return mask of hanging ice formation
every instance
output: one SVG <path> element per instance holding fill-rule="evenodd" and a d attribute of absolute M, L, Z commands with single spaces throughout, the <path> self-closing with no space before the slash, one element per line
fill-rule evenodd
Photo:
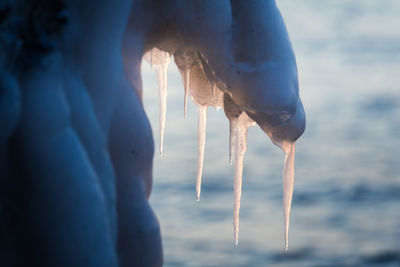
<path fill-rule="evenodd" d="M 284 231 L 285 249 L 287 252 L 288 248 L 288 238 L 289 222 L 291 205 L 293 192 L 294 180 L 294 167 L 295 147 L 295 143 L 290 143 L 290 149 L 289 153 L 285 154 L 284 170 L 283 175 L 283 198 L 284 220 Z"/>
<path fill-rule="evenodd" d="M 255 125 L 255 122 L 249 118 L 245 112 L 242 112 L 239 117 L 237 121 L 236 128 L 236 135 L 235 152 L 234 175 L 234 212 L 233 216 L 234 220 L 234 232 L 235 244 L 238 245 L 239 221 L 239 216 L 241 193 L 244 155 L 247 147 L 247 134 L 248 128 Z"/>
<path fill-rule="evenodd" d="M 160 154 L 161 156 L 163 154 L 164 134 L 165 129 L 166 111 L 167 87 L 167 70 L 170 59 L 170 54 L 155 47 L 144 55 L 145 60 L 150 64 L 152 68 L 156 70 L 158 83 L 159 107 L 159 132 L 160 142 L 159 146 Z"/>
<path fill-rule="evenodd" d="M 228 118 L 230 126 L 229 133 L 230 138 L 229 147 L 229 160 L 231 164 L 233 155 L 235 159 L 234 164 L 234 209 L 233 214 L 234 236 L 235 244 L 238 245 L 239 223 L 239 216 L 242 182 L 243 166 L 244 156 L 247 146 L 247 134 L 248 128 L 255 125 L 255 122 L 248 117 L 246 113 L 241 111 L 239 107 L 235 104 L 229 95 L 225 94 L 224 99 L 224 109 L 225 113 Z"/>
<path fill-rule="evenodd" d="M 224 94 L 224 111 L 229 121 L 229 161 L 231 165 L 232 163 L 233 155 L 235 150 L 236 130 L 238 119 L 242 112 L 239 106 L 236 105 L 228 94 Z"/>
<path fill-rule="evenodd" d="M 218 80 L 214 73 L 209 67 L 206 60 L 200 53 L 189 50 L 184 51 L 178 51 L 174 53 L 175 62 L 181 74 L 184 87 L 184 117 L 186 117 L 187 111 L 187 99 L 189 94 L 196 105 L 198 110 L 198 166 L 196 180 L 196 198 L 198 202 L 200 198 L 206 133 L 206 127 L 207 109 L 210 105 L 218 109 L 222 107 L 229 121 L 229 163 L 234 162 L 234 207 L 233 214 L 234 236 L 235 244 L 238 245 L 239 225 L 239 215 L 242 183 L 243 165 L 244 157 L 247 146 L 247 134 L 248 128 L 257 124 L 234 102 L 229 93 L 223 90 L 225 85 Z M 153 48 L 143 56 L 157 72 L 158 81 L 160 113 L 159 118 L 160 152 L 162 155 L 165 123 L 167 88 L 167 68 L 170 58 L 170 54 L 157 48 Z M 288 235 L 290 212 L 293 191 L 294 179 L 294 166 L 295 146 L 294 142 L 279 141 L 273 140 L 285 153 L 283 180 L 284 233 L 285 249 L 288 250 Z"/>
<path fill-rule="evenodd" d="M 190 84 L 190 74 L 191 68 L 195 63 L 193 57 L 194 59 L 194 52 L 189 50 L 187 51 L 178 51 L 174 53 L 174 57 L 176 65 L 177 65 L 182 77 L 184 88 L 184 116 L 186 119 L 187 111 L 187 102 L 188 96 L 190 89 L 189 90 Z"/>
<path fill-rule="evenodd" d="M 195 103 L 198 109 L 198 167 L 196 181 L 196 198 L 198 202 L 200 198 L 201 187 L 201 183 L 203 168 L 203 164 L 206 133 L 206 115 L 208 106 L 213 106 L 218 109 L 223 106 L 223 92 L 219 90 L 213 95 L 213 85 L 207 78 L 205 75 L 203 63 L 199 62 L 191 67 L 190 75 L 190 95 L 192 99 Z"/>

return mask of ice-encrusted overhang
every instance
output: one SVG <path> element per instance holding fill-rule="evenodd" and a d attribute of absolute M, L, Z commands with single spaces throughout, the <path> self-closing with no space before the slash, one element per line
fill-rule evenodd
<path fill-rule="evenodd" d="M 247 132 L 248 128 L 255 125 L 255 121 L 250 118 L 244 110 L 233 102 L 230 92 L 226 93 L 219 89 L 216 82 L 206 76 L 206 72 L 199 59 L 187 58 L 182 62 L 198 62 L 197 64 L 193 64 L 188 67 L 177 64 L 182 74 L 182 80 L 184 84 L 185 93 L 184 102 L 184 113 L 186 118 L 187 95 L 189 94 L 196 105 L 198 110 L 198 167 L 196 181 L 196 197 L 199 202 L 200 197 L 204 152 L 206 125 L 207 107 L 212 106 L 218 109 L 222 107 L 229 121 L 229 162 L 234 162 L 234 206 L 233 219 L 235 244 L 238 244 L 239 222 L 239 214 L 242 182 L 243 166 L 244 157 L 247 146 Z M 143 56 L 157 72 L 159 96 L 159 113 L 160 153 L 162 154 L 164 136 L 166 105 L 167 86 L 166 81 L 166 71 L 169 61 L 169 53 L 156 48 L 154 48 Z M 283 178 L 283 196 L 284 218 L 285 247 L 287 250 L 288 242 L 289 217 L 293 191 L 294 177 L 294 165 L 295 141 L 283 141 L 277 144 L 281 147 L 285 154 Z M 178 55 L 175 61 L 180 62 L 182 56 Z"/>
<path fill-rule="evenodd" d="M 157 72 L 159 97 L 159 113 L 160 152 L 162 155 L 165 123 L 167 85 L 166 71 L 172 55 L 181 74 L 184 87 L 184 114 L 186 118 L 187 100 L 189 95 L 198 108 L 198 167 L 196 181 L 196 199 L 200 199 L 205 140 L 207 109 L 210 106 L 223 109 L 229 121 L 229 162 L 234 164 L 234 205 L 233 218 L 235 243 L 238 243 L 240 201 L 241 195 L 243 164 L 246 149 L 247 129 L 257 124 L 270 138 L 273 143 L 281 148 L 285 155 L 283 177 L 283 200 L 285 249 L 288 249 L 288 238 L 289 220 L 294 181 L 295 142 L 303 133 L 305 126 L 305 116 L 303 107 L 299 97 L 296 62 L 286 29 L 279 11 L 274 1 L 255 1 L 250 4 L 246 4 L 240 1 L 231 1 L 231 13 L 219 12 L 219 18 L 209 16 L 195 21 L 184 14 L 179 15 L 174 11 L 166 11 L 156 24 L 151 25 L 152 30 L 148 35 L 144 57 Z M 214 15 L 215 10 L 222 7 L 219 2 L 207 15 Z M 238 12 L 239 9 L 248 12 Z M 159 34 L 154 38 L 154 32 Z"/>

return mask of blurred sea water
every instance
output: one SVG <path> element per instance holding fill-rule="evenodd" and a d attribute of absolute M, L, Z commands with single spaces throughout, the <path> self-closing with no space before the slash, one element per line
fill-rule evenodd
<path fill-rule="evenodd" d="M 150 202 L 160 222 L 163 241 L 165 266 L 400 266 L 400 11 L 400 0 L 349 0 L 331 1 L 309 0 L 277 0 L 286 23 L 297 58 L 300 84 L 300 93 L 307 115 L 307 130 L 296 146 L 295 184 L 289 236 L 289 252 L 285 254 L 283 240 L 282 189 L 283 154 L 257 126 L 249 130 L 247 151 L 245 158 L 240 223 L 239 246 L 234 245 L 232 220 L 233 202 L 233 167 L 228 164 L 228 122 L 222 110 L 208 109 L 207 129 L 201 202 L 195 202 L 195 181 L 197 165 L 197 112 L 194 103 L 189 103 L 187 120 L 183 118 L 183 85 L 175 65 L 171 62 L 168 73 L 168 95 L 164 155 L 160 157 L 158 151 L 158 113 L 156 76 L 147 63 L 143 63 L 144 106 L 151 123 L 156 146 L 153 176 L 153 189 Z"/>

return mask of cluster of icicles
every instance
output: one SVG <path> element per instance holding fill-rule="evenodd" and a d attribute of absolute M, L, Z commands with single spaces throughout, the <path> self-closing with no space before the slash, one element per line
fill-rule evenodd
<path fill-rule="evenodd" d="M 235 244 L 238 245 L 239 223 L 239 214 L 242 184 L 243 162 L 246 149 L 247 129 L 257 124 L 234 103 L 230 95 L 220 90 L 215 82 L 208 79 L 212 74 L 200 54 L 192 52 L 186 52 L 184 53 L 175 53 L 174 58 L 182 77 L 184 85 L 184 116 L 186 119 L 187 109 L 187 101 L 189 93 L 198 110 L 198 165 L 196 181 L 196 197 L 198 202 L 200 198 L 201 184 L 203 166 L 206 126 L 206 116 L 208 106 L 213 106 L 218 110 L 222 107 L 229 121 L 229 161 L 231 165 L 234 160 L 234 204 L 233 219 Z M 167 70 L 171 55 L 157 48 L 153 48 L 144 55 L 144 59 L 156 70 L 158 82 L 159 106 L 159 130 L 160 142 L 159 146 L 160 154 L 163 155 L 163 148 L 166 112 L 167 86 Z M 294 165 L 295 145 L 292 143 L 289 150 L 285 152 L 285 159 L 283 177 L 283 197 L 284 219 L 284 231 L 285 249 L 288 250 L 288 235 L 290 211 L 292 199 L 294 179 Z"/>

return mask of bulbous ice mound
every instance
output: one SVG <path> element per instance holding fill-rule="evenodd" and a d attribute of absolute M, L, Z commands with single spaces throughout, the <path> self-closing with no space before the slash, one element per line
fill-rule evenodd
<path fill-rule="evenodd" d="M 273 143 L 281 148 L 286 155 L 284 173 L 284 189 L 285 245 L 287 249 L 287 234 L 294 179 L 294 143 L 304 132 L 306 123 L 304 110 L 299 94 L 296 60 L 285 25 L 275 1 L 269 0 L 244 1 L 240 0 L 203 1 L 199 2 L 178 0 L 160 3 L 161 7 L 155 14 L 151 9 L 151 4 L 138 4 L 137 9 L 134 8 L 128 28 L 124 55 L 134 54 L 129 52 L 129 43 L 139 38 L 132 37 L 141 34 L 143 51 L 163 50 L 174 56 L 176 64 L 182 75 L 185 90 L 184 105 L 184 114 L 186 114 L 186 101 L 188 93 L 199 108 L 199 163 L 196 182 L 196 197 L 200 197 L 201 180 L 205 137 L 206 111 L 208 106 L 223 107 L 230 122 L 230 145 L 229 158 L 231 163 L 235 157 L 235 204 L 234 219 L 236 244 L 238 237 L 238 220 L 243 161 L 246 144 L 247 129 L 257 123 L 270 138 Z M 143 26 L 143 17 L 151 17 L 152 20 Z M 142 13 L 134 12 L 139 9 Z"/>

